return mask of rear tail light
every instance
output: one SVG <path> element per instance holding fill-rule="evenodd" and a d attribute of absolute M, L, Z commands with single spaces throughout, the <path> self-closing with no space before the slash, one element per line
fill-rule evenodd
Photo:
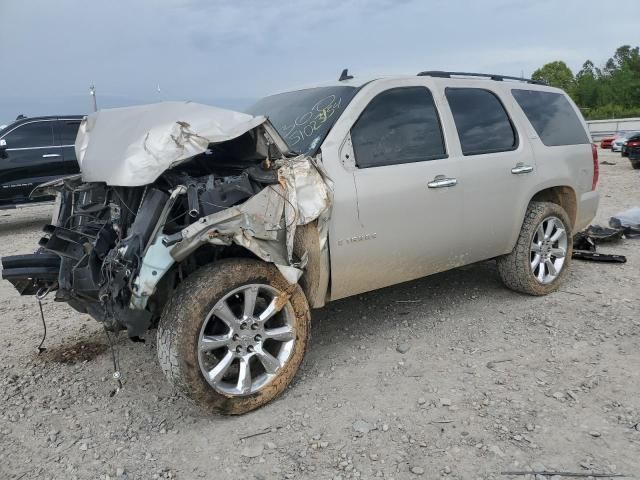
<path fill-rule="evenodd" d="M 593 171 L 592 186 L 592 190 L 595 190 L 599 179 L 599 170 L 598 155 L 597 148 L 595 144 L 591 144 L 593 163 Z"/>

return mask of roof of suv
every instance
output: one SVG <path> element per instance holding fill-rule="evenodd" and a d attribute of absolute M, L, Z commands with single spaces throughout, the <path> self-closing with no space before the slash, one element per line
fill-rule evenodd
<path fill-rule="evenodd" d="M 276 94 L 319 87 L 330 87 L 347 86 L 360 88 L 369 83 L 377 80 L 404 79 L 415 78 L 416 76 L 446 79 L 454 82 L 464 80 L 476 80 L 480 82 L 500 82 L 507 81 L 511 84 L 520 85 L 527 84 L 550 88 L 546 83 L 537 81 L 530 79 L 496 74 L 474 73 L 439 71 L 425 71 L 420 72 L 416 75 L 406 75 L 408 74 L 399 75 L 353 76 L 349 75 L 346 79 L 342 80 L 337 79 L 332 81 L 306 85 L 295 88 L 277 91 Z"/>

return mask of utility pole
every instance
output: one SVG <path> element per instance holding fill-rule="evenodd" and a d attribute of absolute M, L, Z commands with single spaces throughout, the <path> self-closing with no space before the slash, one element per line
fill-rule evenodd
<path fill-rule="evenodd" d="M 92 97 L 93 103 L 93 111 L 96 112 L 97 112 L 97 105 L 96 92 L 94 84 L 92 83 L 90 86 L 89 93 Z"/>

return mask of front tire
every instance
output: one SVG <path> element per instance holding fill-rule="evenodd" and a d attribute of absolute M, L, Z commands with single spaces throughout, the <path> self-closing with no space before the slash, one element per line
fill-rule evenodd
<path fill-rule="evenodd" d="M 498 271 L 502 280 L 507 287 L 513 290 L 535 296 L 545 295 L 558 289 L 568 274 L 571 260 L 572 248 L 572 237 L 571 224 L 568 216 L 564 209 L 555 203 L 532 201 L 529 205 L 516 245 L 511 253 L 497 259 Z"/>
<path fill-rule="evenodd" d="M 205 266 L 186 279 L 178 288 L 165 307 L 158 326 L 157 343 L 159 363 L 168 380 L 184 395 L 209 412 L 224 414 L 243 414 L 266 404 L 284 391 L 293 379 L 303 359 L 309 339 L 310 315 L 308 303 L 300 287 L 287 282 L 274 265 L 250 259 L 232 259 Z"/>

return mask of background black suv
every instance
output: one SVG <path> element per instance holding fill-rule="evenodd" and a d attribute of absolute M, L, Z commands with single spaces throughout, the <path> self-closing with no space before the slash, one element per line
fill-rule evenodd
<path fill-rule="evenodd" d="M 62 116 L 22 118 L 0 130 L 0 208 L 9 208 L 13 206 L 30 202 L 29 193 L 40 184 L 64 176 L 79 172 L 74 145 L 78 129 L 83 115 Z M 45 200 L 39 197 L 38 201 Z"/>

